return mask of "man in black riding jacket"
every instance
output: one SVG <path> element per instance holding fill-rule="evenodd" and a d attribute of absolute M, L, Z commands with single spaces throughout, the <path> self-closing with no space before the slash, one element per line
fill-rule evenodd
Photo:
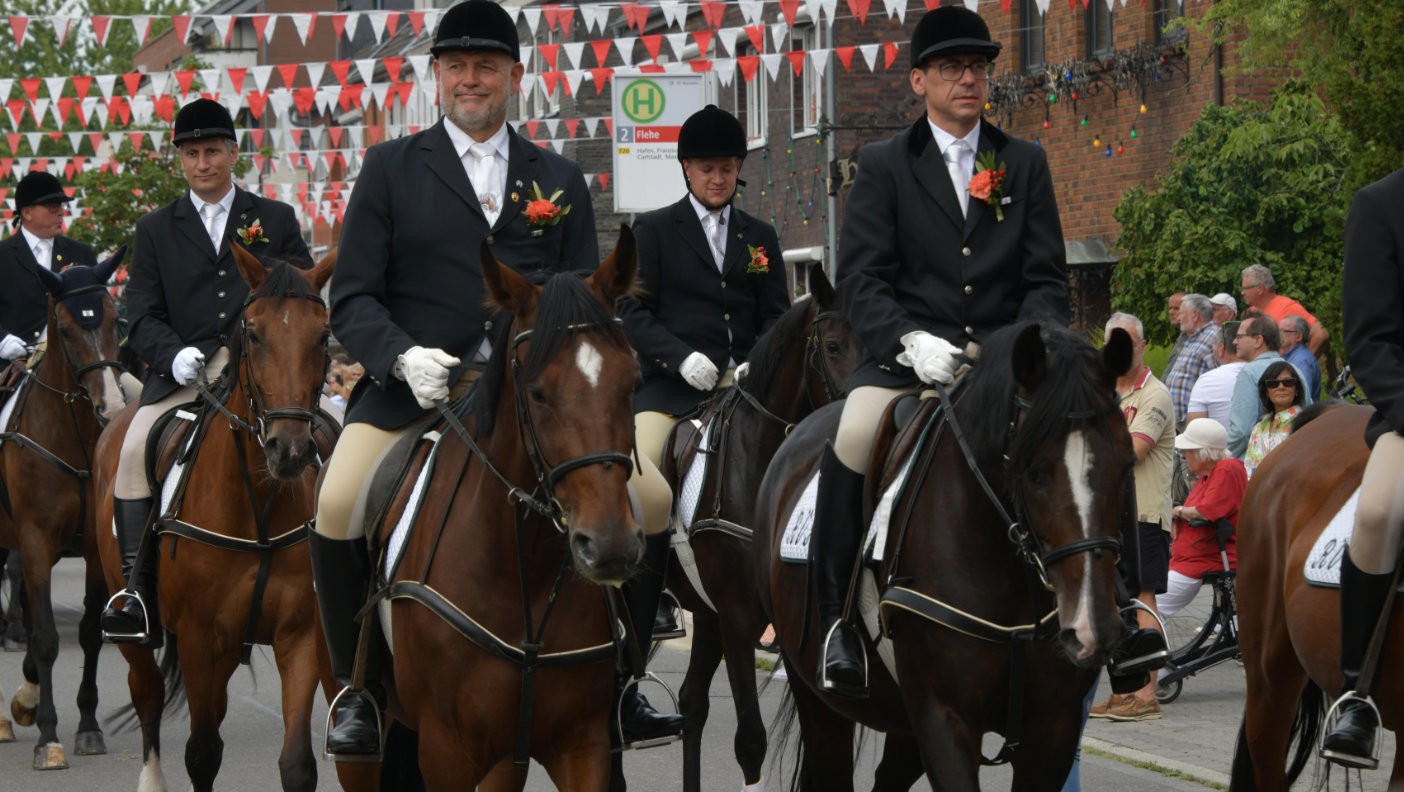
<path fill-rule="evenodd" d="M 175 118 L 173 138 L 189 191 L 170 204 L 145 215 L 137 223 L 126 293 L 130 331 L 128 343 L 149 367 L 140 403 L 124 437 L 114 481 L 114 518 L 123 574 L 138 596 L 124 596 L 122 606 L 105 608 L 100 619 L 105 638 L 114 642 L 138 642 L 148 626 L 151 632 L 143 645 L 159 646 L 162 632 L 155 618 L 154 552 L 133 580 L 132 569 L 142 537 L 154 508 L 146 471 L 146 438 L 158 417 L 171 408 L 198 398 L 193 384 L 203 370 L 211 381 L 218 379 L 228 361 L 229 340 L 235 332 L 249 288 L 239 272 L 229 245 L 235 234 L 251 235 L 250 227 L 262 228 L 261 240 L 248 243 L 252 253 L 287 260 L 301 266 L 310 265 L 310 256 L 292 207 L 239 189 L 233 184 L 232 171 L 238 156 L 238 140 L 231 116 L 223 105 L 203 97 L 183 107 Z"/>

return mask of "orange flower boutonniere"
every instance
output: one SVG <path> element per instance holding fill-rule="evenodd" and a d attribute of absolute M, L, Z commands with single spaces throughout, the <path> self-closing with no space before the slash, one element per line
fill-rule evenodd
<path fill-rule="evenodd" d="M 982 201 L 994 208 L 997 221 L 1003 221 L 1002 205 L 1006 200 L 1003 195 L 1002 188 L 1006 175 L 1006 165 L 1002 162 L 996 165 L 993 151 L 985 151 L 977 160 L 976 172 L 969 183 L 968 190 L 971 197 Z"/>
<path fill-rule="evenodd" d="M 236 230 L 236 232 L 243 245 L 248 246 L 257 242 L 268 243 L 269 239 L 265 236 L 263 227 L 261 225 L 261 220 L 257 219 L 252 223 Z"/>
<path fill-rule="evenodd" d="M 565 192 L 558 188 L 547 198 L 537 183 L 533 181 L 532 188 L 527 194 L 528 201 L 524 210 L 527 218 L 528 225 L 539 229 L 557 224 L 561 218 L 567 215 L 571 209 L 570 205 L 560 206 L 555 203 Z"/>
<path fill-rule="evenodd" d="M 766 274 L 769 270 L 769 259 L 763 246 L 758 246 L 748 245 L 747 247 L 750 258 L 747 264 L 747 272 L 754 274 Z"/>

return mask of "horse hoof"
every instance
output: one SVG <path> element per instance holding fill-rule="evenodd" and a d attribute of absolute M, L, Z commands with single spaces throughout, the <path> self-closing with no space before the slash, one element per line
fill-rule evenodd
<path fill-rule="evenodd" d="M 0 719 L 0 743 L 14 742 L 15 740 L 12 724 L 8 719 Z"/>
<path fill-rule="evenodd" d="M 107 753 L 103 733 L 97 730 L 77 732 L 75 736 L 74 753 L 81 756 L 101 755 Z"/>
<path fill-rule="evenodd" d="M 35 750 L 33 768 L 35 770 L 47 770 L 68 769 L 68 764 L 61 744 L 55 743 L 37 746 Z"/>
<path fill-rule="evenodd" d="M 20 703 L 18 695 L 11 700 L 10 709 L 14 722 L 22 726 L 30 726 L 34 724 L 36 711 L 34 708 L 26 708 Z"/>

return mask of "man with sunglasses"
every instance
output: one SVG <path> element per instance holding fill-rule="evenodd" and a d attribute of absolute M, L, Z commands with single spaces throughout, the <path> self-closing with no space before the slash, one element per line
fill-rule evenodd
<path fill-rule="evenodd" d="M 1240 359 L 1247 361 L 1236 377 L 1229 413 L 1228 451 L 1240 459 L 1244 457 L 1253 426 L 1262 417 L 1259 395 L 1259 381 L 1272 363 L 1283 359 L 1279 353 L 1281 342 L 1277 321 L 1269 316 L 1258 314 L 1245 320 L 1240 324 L 1235 339 L 1236 350 Z M 1293 366 L 1299 381 L 1306 379 Z M 1311 403 L 1312 395 L 1308 393 L 1304 402 Z"/>
<path fill-rule="evenodd" d="M 1042 148 L 1012 137 L 982 120 L 994 59 L 1000 51 L 981 16 L 958 5 L 944 5 L 925 14 L 913 32 L 909 84 L 926 111 L 910 128 L 861 150 L 856 180 L 845 203 L 838 255 L 838 291 L 847 316 L 867 348 L 867 357 L 848 381 L 849 394 L 834 445 L 824 451 L 811 550 L 820 629 L 820 685 L 831 694 L 866 696 L 866 652 L 858 630 L 844 618 L 846 592 L 859 550 L 864 476 L 880 417 L 889 401 L 923 383 L 951 384 L 964 355 L 978 355 L 978 345 L 991 331 L 1020 319 L 1045 318 L 1066 326 L 1070 316 L 1064 245 L 1051 175 Z"/>
<path fill-rule="evenodd" d="M 13 221 L 19 229 L 0 244 L 0 341 L 0 372 L 6 368 L 6 363 L 26 357 L 30 348 L 37 346 L 43 338 L 47 320 L 46 311 L 49 294 L 39 279 L 36 269 L 43 268 L 56 272 L 72 264 L 97 265 L 97 260 L 90 246 L 62 235 L 69 197 L 56 177 L 44 171 L 31 171 L 21 179 L 15 190 L 16 214 Z"/>

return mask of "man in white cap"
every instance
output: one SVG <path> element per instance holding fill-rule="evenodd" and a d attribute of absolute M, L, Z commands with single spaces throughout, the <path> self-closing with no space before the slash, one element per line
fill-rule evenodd
<path fill-rule="evenodd" d="M 1227 322 L 1234 321 L 1237 317 L 1237 304 L 1235 298 L 1223 291 L 1209 298 L 1209 301 L 1213 307 L 1213 321 L 1220 326 Z"/>

